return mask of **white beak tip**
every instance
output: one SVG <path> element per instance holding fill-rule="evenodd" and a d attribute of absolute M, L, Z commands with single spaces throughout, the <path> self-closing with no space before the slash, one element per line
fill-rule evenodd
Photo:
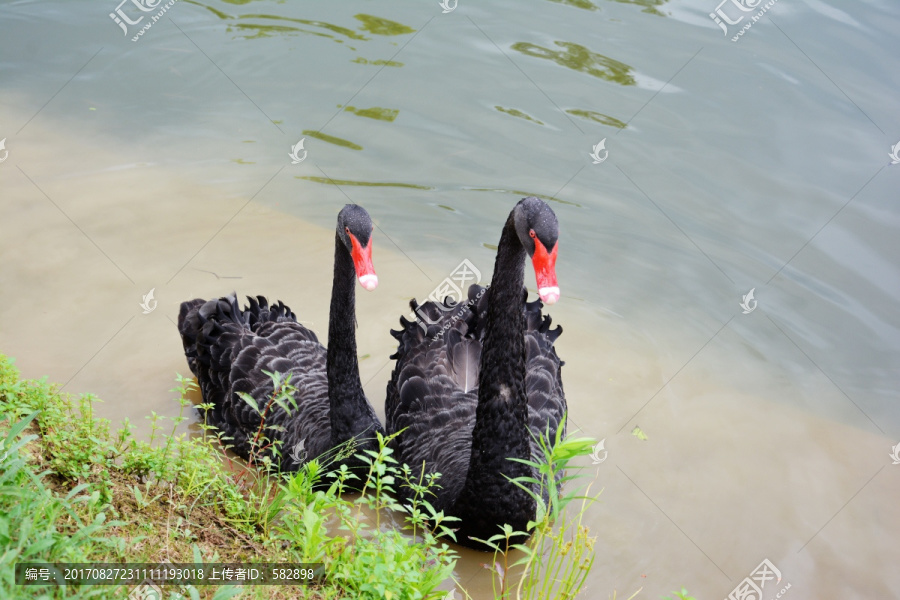
<path fill-rule="evenodd" d="M 538 292 L 541 300 L 546 304 L 551 305 L 557 302 L 560 298 L 560 294 L 559 287 L 555 286 L 549 287 L 539 288 Z"/>
<path fill-rule="evenodd" d="M 359 281 L 362 286 L 368 291 L 372 291 L 377 287 L 378 283 L 378 277 L 374 274 L 366 274 L 359 277 Z"/>

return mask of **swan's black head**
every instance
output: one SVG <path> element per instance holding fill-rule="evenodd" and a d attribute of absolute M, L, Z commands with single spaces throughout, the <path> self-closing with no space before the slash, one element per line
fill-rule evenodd
<path fill-rule="evenodd" d="M 559 229 L 557 217 L 549 206 L 543 201 L 535 197 L 527 197 L 520 201 L 513 211 L 515 228 L 520 241 L 533 262 L 539 295 L 542 301 L 548 304 L 554 304 L 560 297 L 555 270 L 558 246 Z"/>
<path fill-rule="evenodd" d="M 336 230 L 337 234 L 344 244 L 351 255 L 358 280 L 366 290 L 373 291 L 379 282 L 372 263 L 372 235 L 374 226 L 367 211 L 358 205 L 348 204 L 341 211 L 338 216 Z"/>

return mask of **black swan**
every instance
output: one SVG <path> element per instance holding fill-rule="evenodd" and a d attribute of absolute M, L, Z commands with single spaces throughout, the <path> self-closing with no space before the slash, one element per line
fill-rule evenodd
<path fill-rule="evenodd" d="M 293 312 L 281 302 L 270 306 L 265 297 L 248 298 L 250 305 L 241 310 L 234 295 L 207 301 L 197 299 L 181 303 L 178 325 L 189 367 L 198 380 L 204 402 L 215 406 L 206 412 L 207 422 L 220 429 L 238 455 L 248 459 L 262 417 L 237 394 L 243 391 L 253 396 L 262 411 L 273 393 L 273 381 L 264 371 L 291 375 L 297 409 L 289 413 L 273 402 L 267 414 L 265 436 L 272 441 L 280 441 L 280 458 L 265 452 L 285 471 L 296 470 L 309 459 L 317 457 L 340 445 L 354 440 L 353 453 L 377 448 L 376 433 L 384 430 L 363 391 L 359 375 L 355 333 L 355 278 L 368 291 L 378 286 L 371 258 L 373 225 L 367 210 L 349 203 L 338 214 L 335 241 L 334 275 L 330 309 L 327 351 L 319 342 L 315 334 L 298 322 Z M 354 458 L 342 460 L 352 468 L 360 468 Z"/>
<path fill-rule="evenodd" d="M 559 224 L 549 205 L 533 196 L 521 200 L 511 212 L 502 232 L 490 287 L 470 286 L 468 302 L 455 304 L 448 299 L 439 304 L 410 302 L 417 316 L 414 323 L 401 316 L 402 330 L 390 332 L 399 341 L 395 367 L 387 387 L 386 428 L 389 434 L 402 431 L 394 441 L 395 457 L 419 473 L 424 462 L 426 472 L 440 472 L 436 497 L 429 499 L 436 510 L 458 517 L 457 543 L 484 551 L 486 547 L 471 538 L 487 539 L 500 532 L 499 525 L 509 524 L 522 533 L 536 512 L 534 499 L 506 478 L 536 475 L 531 468 L 508 458 L 531 459 L 542 455 L 532 435 L 555 435 L 566 410 L 559 360 L 553 345 L 562 328 L 550 329 L 551 318 L 541 314 L 542 300 L 550 305 L 559 299 L 555 270 Z M 541 300 L 527 303 L 524 276 L 526 252 L 532 259 Z"/>

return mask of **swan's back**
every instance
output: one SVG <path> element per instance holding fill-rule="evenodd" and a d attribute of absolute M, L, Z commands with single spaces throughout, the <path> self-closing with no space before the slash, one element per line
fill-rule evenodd
<path fill-rule="evenodd" d="M 489 289 L 474 284 L 469 290 L 468 302 L 455 304 L 447 298 L 442 303 L 427 302 L 422 305 L 410 302 L 417 318 L 414 322 L 401 317 L 401 330 L 390 332 L 398 341 L 398 351 L 391 357 L 397 360 L 387 388 L 386 413 L 386 428 L 389 434 L 406 428 L 395 441 L 396 458 L 402 463 L 408 463 L 417 473 L 424 460 L 427 472 L 439 472 L 441 488 L 432 503 L 437 510 L 445 510 L 455 503 L 464 485 L 469 467 L 480 371 L 481 352 L 485 331 Z M 566 408 L 560 373 L 561 364 L 553 345 L 562 328 L 550 329 L 551 317 L 541 315 L 542 304 L 539 300 L 523 305 L 526 316 L 525 342 L 526 352 L 526 390 L 529 406 L 528 425 L 534 435 L 545 435 L 549 424 L 550 436 L 555 434 Z M 537 441 L 531 440 L 532 457 L 542 457 Z"/>
<path fill-rule="evenodd" d="M 265 425 L 285 428 L 267 428 L 264 433 L 269 440 L 281 442 L 281 468 L 288 471 L 296 468 L 294 457 L 315 457 L 331 448 L 331 439 L 325 350 L 313 332 L 298 323 L 293 312 L 281 302 L 270 306 L 264 297 L 248 298 L 250 304 L 241 311 L 234 295 L 207 301 L 196 299 L 181 304 L 178 325 L 189 366 L 198 380 L 204 401 L 214 406 L 204 414 L 207 422 L 221 430 L 237 454 L 247 459 L 261 420 L 259 414 L 238 395 L 241 391 L 250 394 L 263 410 L 273 391 L 273 382 L 265 372 L 291 374 L 290 384 L 298 388 L 293 397 L 298 408 L 290 414 L 274 403 L 270 408 Z M 303 455 L 291 451 L 302 441 Z"/>

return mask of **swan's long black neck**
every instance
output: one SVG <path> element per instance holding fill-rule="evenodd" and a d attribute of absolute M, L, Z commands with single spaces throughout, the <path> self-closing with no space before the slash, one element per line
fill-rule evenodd
<path fill-rule="evenodd" d="M 525 370 L 525 355 L 524 338 L 525 320 L 522 305 L 524 297 L 524 270 L 526 253 L 519 240 L 510 216 L 501 236 L 490 289 L 485 336 L 482 351 L 478 398 L 478 410 L 498 402 L 511 408 L 525 409 L 527 405 L 524 382 Z M 503 414 L 522 411 L 505 409 Z"/>
<path fill-rule="evenodd" d="M 493 519 L 494 523 L 509 523 L 523 531 L 528 519 L 533 517 L 533 499 L 506 479 L 530 474 L 528 467 L 507 458 L 530 459 L 529 433 L 527 427 L 527 398 L 525 384 L 525 363 L 524 270 L 526 253 L 517 236 L 511 214 L 502 233 L 490 288 L 484 342 L 482 348 L 476 419 L 472 434 L 472 448 L 467 478 L 457 503 L 456 513 L 463 518 L 462 535 L 466 534 L 468 519 L 474 531 L 478 521 Z M 499 498 L 497 502 L 485 507 L 484 497 Z"/>
<path fill-rule="evenodd" d="M 368 415 L 369 411 L 360 380 L 355 332 L 356 327 L 355 306 L 355 272 L 351 256 L 346 247 L 336 233 L 333 284 L 329 318 L 326 369 L 327 373 L 332 441 L 335 445 L 346 441 L 353 436 L 353 425 Z"/>

